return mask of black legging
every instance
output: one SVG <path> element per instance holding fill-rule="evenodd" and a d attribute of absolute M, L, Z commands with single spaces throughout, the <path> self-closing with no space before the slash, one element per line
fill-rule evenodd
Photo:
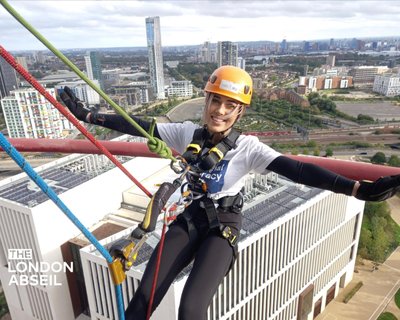
<path fill-rule="evenodd" d="M 198 229 L 199 238 L 195 241 L 190 241 L 185 220 L 181 217 L 172 224 L 165 236 L 165 242 L 159 272 L 157 285 L 152 308 L 153 312 L 161 301 L 176 276 L 194 259 L 194 264 L 183 290 L 180 303 L 178 320 L 204 320 L 207 316 L 207 309 L 218 286 L 222 281 L 230 266 L 233 258 L 233 250 L 227 240 L 221 237 L 219 230 L 207 231 L 207 227 L 203 224 Z M 141 320 L 146 319 L 147 307 L 150 295 L 157 256 L 158 245 L 152 255 L 146 268 L 140 284 L 126 311 L 126 320 Z"/>

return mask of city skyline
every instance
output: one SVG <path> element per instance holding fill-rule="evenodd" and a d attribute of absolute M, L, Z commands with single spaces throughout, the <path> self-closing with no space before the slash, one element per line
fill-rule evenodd
<path fill-rule="evenodd" d="M 241 42 L 246 41 L 295 41 L 340 38 L 390 37 L 399 35 L 400 25 L 400 1 L 247 1 L 245 6 L 237 1 L 140 1 L 22 1 L 8 1 L 25 19 L 57 47 L 61 49 L 74 48 L 139 47 L 146 47 L 146 31 L 142 21 L 148 16 L 160 16 L 164 46 L 199 45 L 206 41 L 216 42 L 221 41 Z M 0 34 L 0 43 L 9 50 L 41 50 L 45 47 L 13 18 L 4 8 L 0 6 L 0 28 L 7 31 Z M 46 12 L 46 19 L 43 19 L 43 12 Z"/>

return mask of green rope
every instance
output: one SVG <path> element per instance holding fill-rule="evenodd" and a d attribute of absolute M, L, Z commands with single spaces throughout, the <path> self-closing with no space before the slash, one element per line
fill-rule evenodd
<path fill-rule="evenodd" d="M 172 152 L 165 143 L 149 134 L 141 127 L 119 106 L 112 100 L 99 88 L 81 71 L 64 55 L 46 39 L 16 11 L 8 4 L 6 0 L 0 0 L 0 4 L 19 22 L 29 31 L 62 61 L 67 65 L 83 80 L 92 88 L 110 105 L 129 123 L 145 137 L 149 140 L 148 142 L 152 147 L 149 149 L 162 157 L 175 161 L 177 159 L 172 156 Z"/>

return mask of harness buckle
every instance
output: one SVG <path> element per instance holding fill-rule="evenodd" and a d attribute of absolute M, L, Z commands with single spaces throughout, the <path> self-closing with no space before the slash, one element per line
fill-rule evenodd
<path fill-rule="evenodd" d="M 238 239 L 237 235 L 235 234 L 234 233 L 230 227 L 228 226 L 221 225 L 221 234 L 224 238 L 228 240 L 228 241 L 233 247 L 236 246 Z"/>
<path fill-rule="evenodd" d="M 209 154 L 214 153 L 218 158 L 218 162 L 222 160 L 224 157 L 224 153 L 215 146 L 208 151 Z"/>

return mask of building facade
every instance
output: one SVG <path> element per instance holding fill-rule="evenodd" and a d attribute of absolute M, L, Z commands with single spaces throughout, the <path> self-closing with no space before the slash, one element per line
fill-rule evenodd
<path fill-rule="evenodd" d="M 218 67 L 225 65 L 229 65 L 238 66 L 238 44 L 230 42 L 231 41 L 223 41 L 217 43 L 217 59 Z"/>
<path fill-rule="evenodd" d="M 100 98 L 99 94 L 84 81 L 82 80 L 76 80 L 78 81 L 63 82 L 58 84 L 55 88 L 59 90 L 65 88 L 63 87 L 68 86 L 80 100 L 85 102 L 90 106 L 100 105 Z M 92 82 L 98 86 L 100 85 L 98 80 L 94 79 Z"/>
<path fill-rule="evenodd" d="M 300 75 L 299 80 L 299 86 L 305 86 L 311 91 L 323 90 L 332 89 L 341 89 L 348 88 L 353 86 L 353 78 L 350 76 L 309 76 L 305 77 Z"/>
<path fill-rule="evenodd" d="M 146 18 L 146 29 L 147 43 L 149 63 L 149 69 L 151 86 L 153 89 L 153 93 L 156 99 L 165 99 L 164 84 L 163 59 L 162 52 L 161 36 L 160 19 L 157 15 L 156 17 L 150 17 Z"/>
<path fill-rule="evenodd" d="M 185 80 L 181 81 L 171 81 L 171 83 L 167 90 L 167 94 L 169 98 L 174 96 L 179 97 L 191 97 L 193 94 L 193 86 L 191 82 L 192 81 Z"/>
<path fill-rule="evenodd" d="M 323 311 L 326 306 L 352 279 L 361 224 L 364 203 L 355 199 L 325 191 L 280 182 L 274 183 L 274 177 L 261 185 L 265 196 L 256 196 L 245 204 L 243 225 L 238 257 L 233 267 L 218 288 L 208 309 L 208 320 L 251 320 L 274 319 L 278 320 L 312 319 Z M 116 317 L 116 309 L 106 305 L 111 301 L 116 302 L 109 288 L 113 285 L 108 277 L 101 276 L 107 268 L 107 264 L 91 246 L 81 250 L 82 263 L 91 316 L 96 319 L 112 319 Z M 152 317 L 155 320 L 170 320 L 177 319 L 180 298 L 190 267 L 188 267 L 176 279 Z M 139 262 L 127 273 L 127 278 L 122 285 L 125 304 L 129 302 L 138 286 L 152 248 L 158 241 L 161 234 L 155 233 L 149 240 L 148 252 L 142 252 L 143 256 L 138 258 Z M 103 244 L 107 247 L 114 241 L 129 234 L 133 227 L 104 240 Z M 254 190 L 254 180 L 250 184 Z"/>
<path fill-rule="evenodd" d="M 9 95 L 11 91 L 17 89 L 18 87 L 17 81 L 16 72 L 1 56 L 0 58 L 0 99 L 5 97 Z"/>
<path fill-rule="evenodd" d="M 73 128 L 71 123 L 51 104 L 35 89 L 21 89 L 12 91 L 12 95 L 2 99 L 1 103 L 9 136 L 13 138 L 61 138 L 68 134 L 63 130 L 69 130 Z M 55 98 L 55 89 L 47 89 L 45 90 Z"/>
<path fill-rule="evenodd" d="M 375 76 L 373 87 L 373 91 L 383 95 L 386 96 L 390 97 L 399 96 L 400 94 L 400 75 L 395 75 L 391 74 L 393 75 L 379 75 Z"/>
<path fill-rule="evenodd" d="M 375 76 L 381 74 L 382 74 L 388 71 L 388 67 L 387 66 L 383 67 L 367 66 L 359 66 L 349 70 L 348 74 L 353 77 L 354 86 L 357 87 L 372 87 L 374 82 Z"/>
<path fill-rule="evenodd" d="M 103 88 L 103 84 L 102 73 L 100 56 L 98 52 L 90 51 L 89 51 L 85 57 L 85 62 L 88 78 L 91 80 L 97 80 L 99 85 L 102 90 Z"/>
<path fill-rule="evenodd" d="M 209 63 L 213 62 L 212 59 L 212 47 L 210 42 L 209 41 L 205 41 L 207 42 L 204 42 L 200 50 L 200 62 Z"/>
<path fill-rule="evenodd" d="M 81 233 L 32 181 L 22 173 L 0 181 L 0 278 L 12 319 L 37 320 L 69 320 L 78 318 L 84 310 L 78 307 L 82 301 L 78 295 L 76 286 L 80 283 L 70 282 L 69 277 L 79 273 L 79 266 L 73 263 L 71 273 L 57 267 L 65 264 L 71 266 L 71 262 L 67 257 L 70 253 L 69 241 Z M 103 155 L 79 155 L 75 154 L 57 160 L 35 169 L 73 213 L 88 228 L 94 225 L 121 205 L 121 194 L 132 186 L 132 182 Z M 156 170 L 160 170 L 160 163 L 147 158 L 136 158 L 127 163 L 128 157 L 117 157 L 126 166 L 128 171 L 134 172 L 137 168 L 149 166 Z M 10 257 L 10 250 L 29 250 L 31 256 L 17 259 Z M 97 201 L 78 201 L 84 194 L 96 194 Z M 17 265 L 28 263 L 34 265 L 39 265 L 39 270 L 25 270 Z M 141 180 L 145 179 L 149 171 L 145 170 L 144 174 L 135 172 L 135 177 Z M 43 276 L 41 283 L 35 283 L 34 277 Z M 50 270 L 43 270 L 43 266 L 50 266 Z M 90 319 L 82 316 L 78 319 Z M 101 234 L 94 235 L 101 239 Z M 168 165 L 165 161 L 162 166 Z"/>

